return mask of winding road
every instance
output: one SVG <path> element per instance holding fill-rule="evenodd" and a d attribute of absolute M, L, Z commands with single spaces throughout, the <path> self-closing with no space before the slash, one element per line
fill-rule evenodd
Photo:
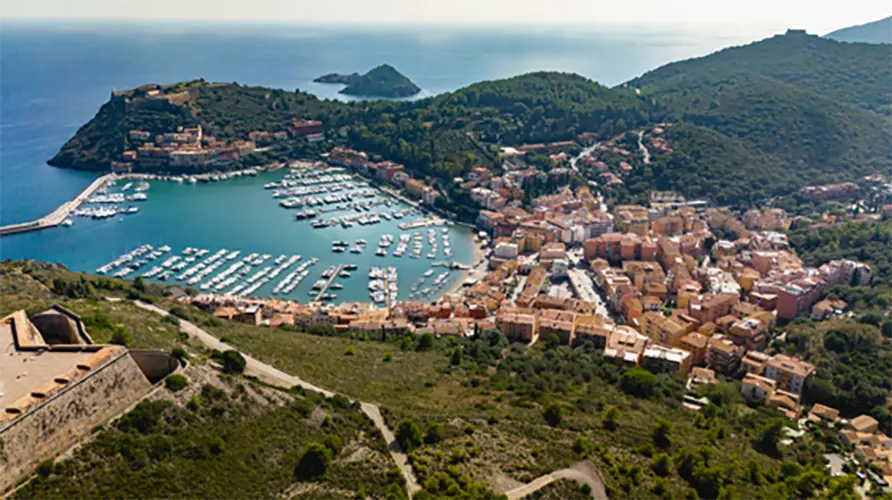
<path fill-rule="evenodd" d="M 648 165 L 651 161 L 651 156 L 648 150 L 644 144 L 643 141 L 644 128 L 638 133 L 638 145 L 643 155 L 643 163 Z"/>
<path fill-rule="evenodd" d="M 386 424 L 378 406 L 372 403 L 357 400 L 344 395 L 353 401 L 359 402 L 361 410 L 369 417 L 381 433 L 388 445 L 388 449 L 392 458 L 400 470 L 405 480 L 410 497 L 421 490 L 407 457 L 397 441 L 393 433 Z M 287 389 L 297 386 L 331 397 L 338 393 L 319 387 L 298 377 L 282 371 L 251 356 L 242 353 L 246 362 L 245 375 L 254 376 L 268 384 Z M 221 351 L 230 350 L 240 350 L 235 347 L 222 341 L 215 336 L 188 321 L 178 318 L 180 328 L 191 337 L 199 340 L 207 347 Z M 140 308 L 164 316 L 169 316 L 169 312 L 154 305 L 135 300 L 131 302 Z M 120 301 L 123 299 L 107 298 L 111 301 Z"/>
<path fill-rule="evenodd" d="M 590 462 L 584 461 L 576 464 L 569 468 L 558 470 L 540 477 L 524 485 L 508 491 L 504 493 L 509 500 L 517 500 L 526 497 L 557 480 L 564 479 L 574 480 L 580 484 L 586 484 L 590 485 L 592 498 L 599 500 L 608 499 L 603 480 Z"/>

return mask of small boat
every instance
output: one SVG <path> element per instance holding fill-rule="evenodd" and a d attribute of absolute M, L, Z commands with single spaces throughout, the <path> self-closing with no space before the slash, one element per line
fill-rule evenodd
<path fill-rule="evenodd" d="M 351 270 L 355 270 L 359 267 L 355 264 L 345 264 L 343 268 L 344 270 L 353 271 Z"/>
<path fill-rule="evenodd" d="M 70 219 L 66 219 L 60 224 L 64 227 L 70 227 L 73 225 L 73 221 Z"/>
<path fill-rule="evenodd" d="M 339 273 L 339 276 L 343 278 L 347 278 L 351 277 L 351 273 L 347 271 L 343 270 Z"/>

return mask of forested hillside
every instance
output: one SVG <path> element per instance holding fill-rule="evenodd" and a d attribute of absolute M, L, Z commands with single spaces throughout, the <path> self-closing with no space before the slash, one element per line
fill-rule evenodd
<path fill-rule="evenodd" d="M 768 197 L 787 194 L 807 185 L 853 180 L 863 175 L 889 170 L 892 148 L 890 109 L 892 69 L 892 56 L 887 49 L 866 45 L 848 45 L 793 32 L 744 46 L 722 50 L 709 56 L 666 65 L 628 83 L 654 102 L 653 118 L 682 124 L 669 131 L 674 153 L 655 158 L 655 166 L 633 175 L 629 185 L 633 194 L 652 185 L 669 187 L 722 204 L 753 205 Z"/>

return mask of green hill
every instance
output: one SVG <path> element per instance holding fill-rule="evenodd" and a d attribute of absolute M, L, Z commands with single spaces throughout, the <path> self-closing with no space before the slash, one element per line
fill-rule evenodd
<path fill-rule="evenodd" d="M 356 78 L 351 78 L 350 82 L 340 93 L 354 96 L 394 98 L 409 97 L 418 93 L 421 89 L 410 80 L 388 64 L 383 64 Z"/>
<path fill-rule="evenodd" d="M 708 56 L 666 65 L 627 83 L 654 102 L 653 118 L 685 125 L 670 133 L 674 154 L 656 158 L 655 168 L 640 173 L 632 193 L 648 188 L 648 173 L 657 186 L 674 185 L 688 195 L 703 196 L 717 202 L 745 206 L 765 197 L 790 193 L 804 185 L 851 179 L 890 168 L 891 138 L 889 134 L 891 89 L 887 84 L 892 78 L 892 58 L 886 48 L 861 44 L 843 44 L 795 32 L 748 45 L 723 50 Z M 685 181 L 672 177 L 681 171 Z"/>
<path fill-rule="evenodd" d="M 823 37 L 842 42 L 882 44 L 892 44 L 892 16 L 883 19 L 860 25 L 845 28 L 828 33 Z"/>

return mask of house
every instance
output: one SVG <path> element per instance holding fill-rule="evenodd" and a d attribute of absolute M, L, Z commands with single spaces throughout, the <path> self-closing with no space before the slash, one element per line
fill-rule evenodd
<path fill-rule="evenodd" d="M 541 312 L 538 319 L 539 336 L 544 339 L 548 334 L 555 334 L 560 339 L 560 343 L 564 345 L 572 344 L 576 320 L 579 315 L 574 312 L 551 309 L 546 309 Z"/>
<path fill-rule="evenodd" d="M 848 305 L 847 303 L 841 300 L 834 300 L 826 299 L 818 302 L 812 307 L 811 319 L 821 321 L 833 316 L 839 316 L 844 312 Z"/>
<path fill-rule="evenodd" d="M 708 345 L 706 358 L 708 366 L 717 372 L 729 375 L 737 372 L 739 368 L 744 351 L 742 347 L 738 346 L 728 339 L 721 335 L 710 337 Z"/>
<path fill-rule="evenodd" d="M 500 311 L 496 318 L 496 325 L 504 336 L 510 340 L 530 342 L 537 333 L 537 326 L 536 317 L 531 314 L 526 314 L 508 313 Z"/>
<path fill-rule="evenodd" d="M 707 357 L 707 350 L 709 341 L 709 337 L 696 332 L 692 332 L 681 338 L 679 342 L 679 347 L 691 353 L 693 364 L 701 364 L 705 362 Z"/>
<path fill-rule="evenodd" d="M 809 412 L 808 417 L 808 421 L 817 423 L 818 422 L 822 422 L 831 425 L 839 421 L 839 411 L 831 407 L 818 403 L 816 403 Z"/>
<path fill-rule="evenodd" d="M 689 385 L 712 384 L 717 384 L 718 381 L 713 370 L 707 368 L 697 367 L 692 367 L 691 374 L 689 380 Z"/>
<path fill-rule="evenodd" d="M 672 347 L 656 344 L 651 344 L 644 349 L 641 359 L 641 366 L 654 373 L 670 373 L 677 372 L 686 373 L 690 371 L 692 363 L 692 354 L 686 351 Z"/>
<path fill-rule="evenodd" d="M 861 415 L 854 418 L 849 421 L 847 426 L 856 432 L 861 433 L 875 433 L 878 429 L 878 421 L 869 415 Z"/>
<path fill-rule="evenodd" d="M 747 401 L 754 402 L 763 403 L 769 398 L 774 395 L 776 386 L 774 380 L 758 375 L 751 373 L 747 373 L 742 381 L 741 389 L 741 393 Z"/>
<path fill-rule="evenodd" d="M 765 376 L 775 381 L 779 389 L 801 395 L 806 381 L 815 372 L 815 367 L 810 364 L 788 356 L 777 354 L 770 359 L 766 365 L 765 370 Z"/>
<path fill-rule="evenodd" d="M 648 337 L 627 326 L 618 326 L 608 338 L 606 347 L 603 353 L 604 358 L 627 364 L 638 364 L 646 346 L 649 341 Z"/>

